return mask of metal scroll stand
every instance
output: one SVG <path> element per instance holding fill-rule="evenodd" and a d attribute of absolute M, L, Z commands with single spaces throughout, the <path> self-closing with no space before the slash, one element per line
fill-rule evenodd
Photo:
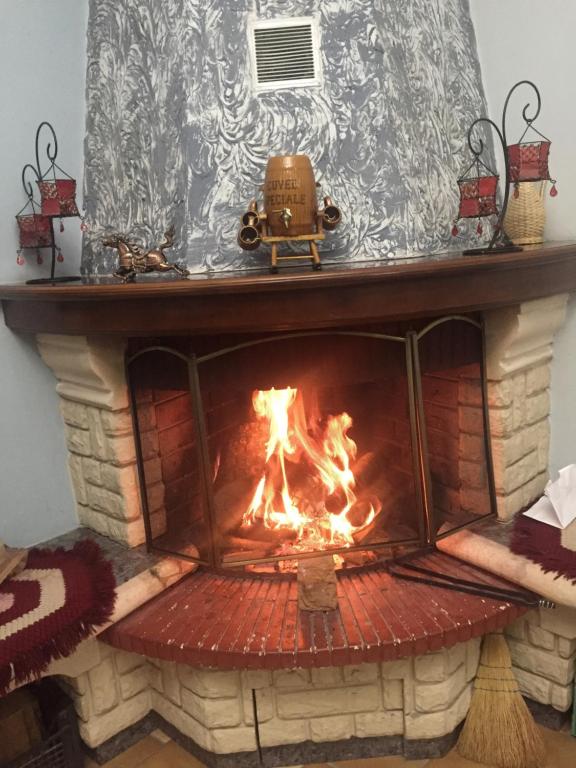
<path fill-rule="evenodd" d="M 29 164 L 25 165 L 22 171 L 22 183 L 26 194 L 33 208 L 35 207 L 32 183 L 26 179 L 27 171 L 33 171 L 37 183 L 45 180 L 48 173 L 52 172 L 56 181 L 55 168 L 70 178 L 55 162 L 58 152 L 58 144 L 55 130 L 51 124 L 45 121 L 39 125 L 36 133 L 35 148 L 36 165 Z M 81 276 L 55 276 L 58 247 L 55 240 L 54 225 L 54 218 L 60 218 L 80 215 L 76 214 L 58 214 L 45 216 L 50 220 L 51 250 L 51 258 L 50 277 L 32 279 L 25 282 L 30 285 L 40 285 L 73 282 L 81 280 Z M 49 129 L 52 135 L 52 141 L 46 145 L 46 154 L 50 163 L 48 171 L 43 175 L 41 171 L 39 147 L 40 133 L 45 126 Z"/>
<path fill-rule="evenodd" d="M 510 187 L 513 182 L 510 170 L 510 161 L 507 142 L 507 115 L 510 100 L 515 91 L 520 87 L 526 85 L 532 88 L 537 98 L 537 107 L 532 117 L 528 116 L 532 105 L 528 102 L 521 113 L 527 127 L 525 133 L 532 127 L 532 123 L 538 118 L 541 110 L 541 95 L 535 84 L 525 79 L 515 84 L 508 94 L 503 109 L 501 129 L 491 118 L 482 117 L 473 122 L 468 132 L 468 146 L 477 160 L 483 154 L 485 147 L 483 140 L 478 137 L 476 146 L 474 143 L 473 134 L 476 127 L 480 124 L 487 124 L 493 128 L 499 138 L 504 158 L 505 170 L 505 183 L 503 205 L 491 240 L 488 246 L 464 251 L 464 255 L 477 255 L 508 252 L 520 252 L 524 248 L 514 245 L 506 234 L 503 226 L 509 204 Z"/>

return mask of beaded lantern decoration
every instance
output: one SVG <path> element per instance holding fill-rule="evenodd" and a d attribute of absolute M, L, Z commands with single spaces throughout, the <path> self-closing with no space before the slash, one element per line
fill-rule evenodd
<path fill-rule="evenodd" d="M 81 230 L 86 232 L 86 226 L 81 216 L 76 203 L 76 181 L 57 165 L 58 143 L 54 129 L 50 123 L 42 122 L 37 129 L 35 147 L 36 165 L 29 163 L 23 167 L 22 182 L 28 201 L 16 216 L 19 232 L 19 247 L 17 255 L 17 263 L 22 266 L 25 262 L 24 250 L 35 250 L 37 264 L 43 264 L 41 249 L 50 248 L 52 252 L 51 271 L 50 277 L 26 281 L 31 284 L 65 282 L 82 279 L 78 276 L 55 276 L 56 262 L 63 262 L 64 258 L 60 247 L 56 244 L 54 228 L 54 219 L 60 219 L 59 231 L 64 232 L 63 217 L 81 217 Z M 49 163 L 48 169 L 42 174 L 39 147 L 40 137 L 44 127 L 50 131 L 51 139 L 46 147 L 46 153 Z M 32 184 L 28 178 L 31 173 L 34 177 L 40 194 L 40 203 L 35 198 Z"/>
<path fill-rule="evenodd" d="M 499 215 L 496 197 L 498 188 L 499 176 L 482 161 L 479 156 L 475 156 L 473 162 L 458 180 L 460 199 L 459 212 L 452 229 L 452 235 L 457 236 L 459 232 L 457 220 L 466 219 L 478 219 L 476 230 L 478 235 L 483 235 L 483 228 L 482 219 Z M 470 175 L 473 170 L 475 175 Z"/>
<path fill-rule="evenodd" d="M 474 159 L 466 174 L 458 180 L 460 195 L 460 208 L 452 229 L 453 237 L 459 234 L 458 220 L 469 218 L 478 218 L 477 234 L 482 236 L 483 230 L 480 218 L 498 215 L 489 246 L 464 251 L 465 255 L 507 251 L 522 251 L 521 247 L 514 245 L 504 231 L 503 225 L 509 202 L 510 187 L 514 184 L 514 192 L 517 197 L 520 184 L 526 182 L 551 181 L 550 196 L 557 197 L 556 181 L 551 178 L 548 165 L 551 142 L 533 126 L 541 111 L 541 97 L 538 89 L 531 81 L 525 80 L 515 84 L 508 94 L 504 105 L 501 128 L 491 119 L 484 117 L 475 120 L 470 127 L 467 138 L 469 147 Z M 517 89 L 528 85 L 534 92 L 537 99 L 536 109 L 531 117 L 531 104 L 527 103 L 523 108 L 522 117 L 526 125 L 525 130 L 516 144 L 508 146 L 506 136 L 508 108 L 511 98 Z M 479 125 L 487 125 L 494 130 L 500 142 L 504 160 L 505 176 L 501 211 L 497 206 L 499 177 L 482 159 L 486 146 L 482 138 L 474 135 Z M 530 131 L 537 135 L 535 141 L 524 141 Z M 471 168 L 476 168 L 476 177 L 468 177 Z"/>

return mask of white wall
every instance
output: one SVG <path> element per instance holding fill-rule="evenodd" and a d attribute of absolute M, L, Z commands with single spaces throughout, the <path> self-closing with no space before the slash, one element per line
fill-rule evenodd
<path fill-rule="evenodd" d="M 528 79 L 536 82 L 542 94 L 543 106 L 537 126 L 552 142 L 550 165 L 552 176 L 558 178 L 559 196 L 554 200 L 548 199 L 546 204 L 548 218 L 546 236 L 547 240 L 576 240 L 576 88 L 574 84 L 576 69 L 576 49 L 573 32 L 576 27 L 576 1 L 567 0 L 469 0 L 475 26 L 485 87 L 491 116 L 498 121 L 508 89 L 519 80 Z M 552 440 L 550 467 L 552 474 L 565 464 L 576 462 L 576 297 L 570 304 L 567 324 L 556 339 L 552 387 Z M 519 138 L 518 121 L 509 133 L 509 141 Z M 522 107 L 526 101 L 521 93 L 511 107 Z"/>
<path fill-rule="evenodd" d="M 47 275 L 49 260 L 46 250 L 44 267 L 37 267 L 34 255 L 27 257 L 33 266 L 20 267 L 16 265 L 17 231 L 14 217 L 26 200 L 20 181 L 22 165 L 34 161 L 34 142 L 37 125 L 45 119 L 54 124 L 59 140 L 58 164 L 82 182 L 85 99 L 86 35 L 88 0 L 0 0 L 0 50 L 3 56 L 0 71 L 0 103 L 2 107 L 2 130 L 0 136 L 0 242 L 3 248 L 0 263 L 0 283 L 21 282 L 28 278 Z M 33 340 L 12 334 L 0 319 L 0 506 L 0 538 L 13 546 L 31 545 L 76 527 L 77 521 L 67 468 L 67 457 L 54 377 L 39 358 Z M 61 272 L 77 273 L 80 265 L 80 233 L 78 219 L 66 219 L 64 236 L 56 233 L 66 259 Z"/>

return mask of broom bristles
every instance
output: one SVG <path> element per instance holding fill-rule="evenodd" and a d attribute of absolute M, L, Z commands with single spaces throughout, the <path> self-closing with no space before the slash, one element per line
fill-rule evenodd
<path fill-rule="evenodd" d="M 469 712 L 456 747 L 460 755 L 470 760 L 502 768 L 543 768 L 546 762 L 546 749 L 540 732 L 520 693 L 511 665 L 510 653 L 504 635 L 486 635 L 483 647 Z"/>

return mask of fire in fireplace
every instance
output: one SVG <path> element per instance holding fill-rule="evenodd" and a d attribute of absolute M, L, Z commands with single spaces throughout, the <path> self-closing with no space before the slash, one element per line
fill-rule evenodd
<path fill-rule="evenodd" d="M 127 362 L 148 546 L 217 567 L 246 567 L 262 570 L 295 568 L 295 561 L 328 550 L 342 566 L 365 564 L 379 554 L 402 552 L 432 545 L 436 538 L 495 512 L 485 390 L 483 330 L 480 321 L 470 317 L 451 317 L 417 325 L 249 337 L 172 339 L 161 345 L 132 343 Z"/>

